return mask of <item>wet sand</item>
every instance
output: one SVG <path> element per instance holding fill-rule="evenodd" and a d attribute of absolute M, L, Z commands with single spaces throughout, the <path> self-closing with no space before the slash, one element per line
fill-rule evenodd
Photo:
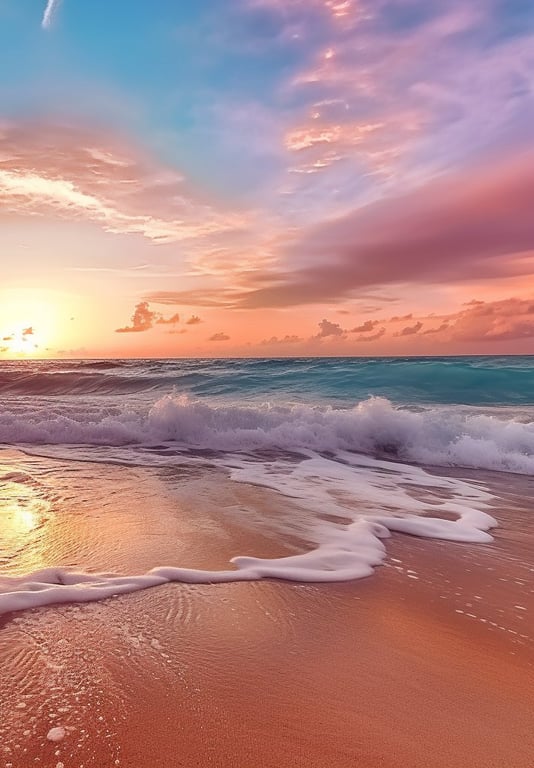
<path fill-rule="evenodd" d="M 394 768 L 532 768 L 534 755 L 534 578 L 532 519 L 527 501 L 533 482 L 519 477 L 509 485 L 509 505 L 495 511 L 500 523 L 493 545 L 461 545 L 395 535 L 388 543 L 388 562 L 370 578 L 345 584 L 303 585 L 274 582 L 210 585 L 171 585 L 94 604 L 51 607 L 5 617 L 0 624 L 0 767 L 25 768 L 36 765 L 64 768 L 161 768 L 206 766 L 252 768 Z M 78 497 L 76 525 L 62 518 L 62 559 L 78 535 L 84 555 L 98 568 L 101 559 L 134 572 L 156 564 L 150 560 L 178 541 L 181 564 L 220 567 L 237 551 L 274 557 L 290 550 L 296 539 L 281 545 L 275 529 L 263 529 L 259 521 L 273 500 L 272 493 L 216 478 L 181 482 L 180 505 L 136 468 L 101 468 L 84 502 Z M 109 498 L 112 479 L 115 514 L 90 524 L 89 510 L 99 508 L 98 485 Z M 45 738 L 52 727 L 65 728 L 65 738 L 55 743 Z M 125 516 L 119 516 L 128 488 L 137 488 Z M 150 498 L 161 525 L 155 532 L 146 505 Z M 71 496 L 57 492 L 62 505 L 74 507 Z M 57 552 L 41 538 L 38 553 Z M 79 481 L 88 488 L 91 466 Z M 139 562 L 142 536 L 146 562 Z M 270 515 L 287 514 L 277 506 Z"/>

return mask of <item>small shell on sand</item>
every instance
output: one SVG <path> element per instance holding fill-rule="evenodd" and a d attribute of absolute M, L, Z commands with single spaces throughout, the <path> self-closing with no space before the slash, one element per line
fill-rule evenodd
<path fill-rule="evenodd" d="M 50 729 L 46 737 L 49 741 L 56 742 L 62 741 L 66 734 L 64 727 L 55 727 Z"/>

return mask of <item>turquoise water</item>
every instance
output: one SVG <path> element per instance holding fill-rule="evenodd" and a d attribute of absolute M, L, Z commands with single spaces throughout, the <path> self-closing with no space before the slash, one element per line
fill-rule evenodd
<path fill-rule="evenodd" d="M 74 455 L 74 446 L 121 447 L 120 457 L 139 461 L 141 452 L 160 450 L 214 450 L 219 452 L 312 451 L 333 454 L 348 451 L 420 464 L 469 467 L 534 474 L 534 357 L 480 357 L 428 358 L 374 358 L 58 361 L 21 361 L 5 363 L 0 367 L 0 443 L 18 446 L 44 445 L 69 446 L 70 455 Z"/>
<path fill-rule="evenodd" d="M 353 404 L 373 396 L 385 397 L 395 404 L 499 406 L 534 405 L 534 356 L 502 357 L 337 358 L 174 360 L 86 361 L 22 361 L 2 363 L 0 367 L 0 396 L 29 396 L 138 395 L 151 392 L 186 394 L 192 397 L 256 402 L 265 400 L 319 403 Z"/>

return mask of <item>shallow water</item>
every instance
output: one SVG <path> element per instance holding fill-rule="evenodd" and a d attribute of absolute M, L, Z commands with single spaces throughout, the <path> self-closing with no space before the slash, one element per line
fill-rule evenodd
<path fill-rule="evenodd" d="M 448 541 L 492 542 L 491 530 L 498 522 L 491 512 L 499 497 L 486 483 L 461 477 L 466 468 L 534 476 L 534 358 L 495 358 L 340 359 L 173 361 L 23 361 L 4 364 L 0 371 L 0 442 L 23 450 L 28 458 L 6 459 L 0 479 L 0 507 L 5 531 L 0 552 L 0 608 L 2 612 L 57 602 L 98 599 L 172 581 L 213 582 L 275 578 L 303 581 L 342 581 L 369 575 L 386 558 L 388 537 L 395 531 Z M 171 502 L 171 484 L 215 472 L 227 481 L 269 488 L 273 503 L 262 512 L 268 530 L 273 507 L 291 507 L 282 527 L 275 515 L 281 550 L 286 536 L 297 535 L 302 543 L 293 555 L 272 559 L 234 548 L 226 564 L 185 563 L 174 550 L 156 560 L 145 557 L 148 541 L 157 537 L 158 517 L 139 518 L 130 488 L 151 478 L 160 517 Z M 96 560 L 88 556 L 87 520 L 62 514 L 63 507 L 84 509 L 88 501 L 96 508 L 90 523 L 97 538 L 104 525 L 118 526 L 115 539 L 121 541 L 121 525 L 137 525 L 138 556 L 135 569 L 124 570 L 109 552 Z M 107 477 L 115 464 L 130 468 L 129 480 L 111 488 Z M 70 550 L 63 543 L 77 539 L 60 531 L 75 524 L 80 543 Z M 122 515 L 106 520 L 108 505 L 123 509 Z M 438 471 L 438 467 L 454 467 L 453 475 Z M 437 467 L 430 474 L 423 466 Z"/>

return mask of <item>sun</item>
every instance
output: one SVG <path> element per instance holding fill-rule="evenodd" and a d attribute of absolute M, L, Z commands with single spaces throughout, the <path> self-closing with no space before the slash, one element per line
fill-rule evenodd
<path fill-rule="evenodd" d="M 49 359 L 64 356 L 64 350 L 83 350 L 87 335 L 87 331 L 93 329 L 94 323 L 90 308 L 79 294 L 44 287 L 40 290 L 34 287 L 3 288 L 0 285 L 0 359 Z"/>
<path fill-rule="evenodd" d="M 7 353 L 19 357 L 33 357 L 39 354 L 39 350 L 44 349 L 44 339 L 42 334 L 37 332 L 32 326 L 25 326 L 13 329 L 7 336 L 2 337 L 1 341 L 1 345 Z"/>
<path fill-rule="evenodd" d="M 0 305 L 0 355 L 4 358 L 21 358 L 48 357 L 50 346 L 57 343 L 62 311 L 57 302 L 47 300 L 46 296 L 41 295 L 36 291 L 14 291 L 9 295 L 3 293 Z"/>

